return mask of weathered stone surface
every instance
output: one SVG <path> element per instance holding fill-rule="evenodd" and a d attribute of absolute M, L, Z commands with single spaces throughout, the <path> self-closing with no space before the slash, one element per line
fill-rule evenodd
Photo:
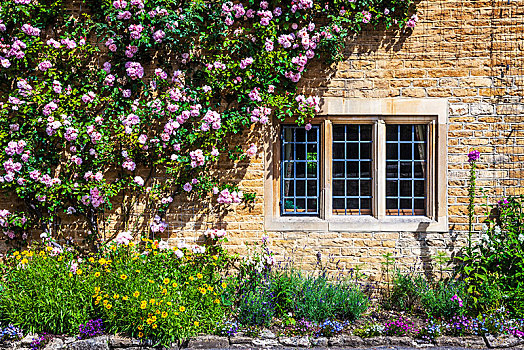
<path fill-rule="evenodd" d="M 435 342 L 437 346 L 441 346 L 441 347 L 445 346 L 449 346 L 464 347 L 466 344 L 463 339 L 463 338 L 450 337 L 446 336 L 443 336 L 436 338 Z"/>
<path fill-rule="evenodd" d="M 45 350 L 59 350 L 64 348 L 65 344 L 63 340 L 59 338 L 54 338 L 45 346 Z"/>
<path fill-rule="evenodd" d="M 516 336 L 508 335 L 502 335 L 498 337 L 496 337 L 490 334 L 489 334 L 484 337 L 484 339 L 488 347 L 493 348 L 501 348 L 516 347 L 516 346 L 524 344 L 524 339 L 515 337 Z"/>
<path fill-rule="evenodd" d="M 366 346 L 378 346 L 389 345 L 390 342 L 388 337 L 373 337 L 371 338 L 367 338 L 363 339 L 363 345 Z"/>
<path fill-rule="evenodd" d="M 245 336 L 239 335 L 241 336 L 234 336 L 229 338 L 230 344 L 251 344 L 253 338 Z"/>
<path fill-rule="evenodd" d="M 479 349 L 486 348 L 486 344 L 483 338 L 479 336 L 470 336 L 468 337 L 462 337 L 462 342 L 463 346 L 470 348 L 474 348 Z"/>
<path fill-rule="evenodd" d="M 363 346 L 364 343 L 362 338 L 357 336 L 343 336 L 344 344 L 344 346 L 353 347 L 359 347 Z"/>
<path fill-rule="evenodd" d="M 308 337 L 304 336 L 302 337 L 280 337 L 279 340 L 280 343 L 285 346 L 296 347 L 310 347 L 310 342 Z"/>
<path fill-rule="evenodd" d="M 328 345 L 334 347 L 343 346 L 344 344 L 344 340 L 343 336 L 336 336 L 334 337 L 328 338 Z"/>
<path fill-rule="evenodd" d="M 391 336 L 393 337 L 389 337 L 389 343 L 390 345 L 403 346 L 414 346 L 415 343 L 414 342 L 412 338 L 408 337 L 397 337 Z"/>
<path fill-rule="evenodd" d="M 276 336 L 272 331 L 265 329 L 266 330 L 262 330 L 259 334 L 259 337 L 262 339 L 274 339 L 278 338 Z"/>
<path fill-rule="evenodd" d="M 27 334 L 22 340 L 21 338 L 20 345 L 23 347 L 30 347 L 32 342 L 33 342 L 34 338 L 38 336 L 35 334 Z"/>
<path fill-rule="evenodd" d="M 130 338 L 117 335 L 113 335 L 109 337 L 109 343 L 111 347 L 121 348 L 130 347 L 135 347 L 140 346 L 141 342 L 137 339 Z"/>
<path fill-rule="evenodd" d="M 318 338 L 312 338 L 311 341 L 312 346 L 317 347 L 327 347 L 328 345 L 328 338 L 324 337 L 320 337 Z"/>
<path fill-rule="evenodd" d="M 264 348 L 279 347 L 280 345 L 280 343 L 275 339 L 268 339 L 256 338 L 252 340 L 252 344 L 256 347 Z"/>
<path fill-rule="evenodd" d="M 188 348 L 197 349 L 208 349 L 229 348 L 229 341 L 227 337 L 213 336 L 198 336 L 200 337 L 191 338 L 188 344 Z"/>
<path fill-rule="evenodd" d="M 100 336 L 94 338 L 76 341 L 67 345 L 66 348 L 68 350 L 109 350 L 109 344 L 107 336 Z"/>
<path fill-rule="evenodd" d="M 63 339 L 64 343 L 64 344 L 68 344 L 73 342 L 77 340 L 77 338 L 73 337 L 67 337 Z"/>

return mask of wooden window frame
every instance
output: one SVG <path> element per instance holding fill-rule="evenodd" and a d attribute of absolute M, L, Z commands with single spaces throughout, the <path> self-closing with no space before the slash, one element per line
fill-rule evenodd
<path fill-rule="evenodd" d="M 280 142 L 281 124 L 292 123 L 292 120 L 281 121 L 273 120 L 271 126 L 267 131 L 265 140 L 264 222 L 266 231 L 353 231 L 366 232 L 385 231 L 448 232 L 447 211 L 447 129 L 448 104 L 446 99 L 353 99 L 332 97 L 323 99 L 321 112 L 311 123 L 320 126 L 319 154 L 321 171 L 319 181 L 320 194 L 319 203 L 319 214 L 315 217 L 285 216 L 280 215 Z M 428 124 L 427 185 L 426 216 L 386 216 L 386 124 Z M 333 124 L 373 124 L 372 205 L 372 215 L 334 215 L 332 211 L 332 146 Z"/>

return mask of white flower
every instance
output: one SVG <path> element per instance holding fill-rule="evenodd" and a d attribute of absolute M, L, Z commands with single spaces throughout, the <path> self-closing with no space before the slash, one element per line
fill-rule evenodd
<path fill-rule="evenodd" d="M 168 242 L 162 240 L 160 241 L 158 246 L 159 250 L 165 250 L 169 249 L 169 245 Z"/>
<path fill-rule="evenodd" d="M 133 237 L 130 231 L 125 231 L 118 234 L 115 240 L 119 246 L 121 244 L 128 245 L 133 239 Z"/>
<path fill-rule="evenodd" d="M 184 255 L 184 254 L 181 250 L 177 249 L 174 253 L 178 258 L 182 258 Z"/>

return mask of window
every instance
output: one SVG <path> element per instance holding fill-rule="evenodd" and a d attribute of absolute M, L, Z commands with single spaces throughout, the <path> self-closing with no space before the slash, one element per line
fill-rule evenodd
<path fill-rule="evenodd" d="M 330 104 L 329 97 L 323 115 L 314 119 L 310 130 L 286 122 L 276 125 L 273 136 L 269 135 L 266 145 L 269 158 L 265 190 L 265 230 L 289 231 L 300 230 L 387 230 L 447 231 L 446 174 L 446 138 L 447 102 L 440 100 L 423 103 L 419 101 L 381 100 L 369 102 L 353 99 L 355 106 L 339 102 L 344 99 L 331 98 L 336 102 Z"/>

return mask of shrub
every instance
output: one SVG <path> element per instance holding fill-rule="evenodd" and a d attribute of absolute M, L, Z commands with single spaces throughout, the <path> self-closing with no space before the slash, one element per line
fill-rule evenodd
<path fill-rule="evenodd" d="M 451 281 L 441 281 L 437 282 L 433 285 L 428 284 L 426 288 L 421 291 L 420 300 L 424 310 L 430 317 L 450 319 L 455 316 L 463 315 L 466 311 L 465 301 L 466 297 L 466 287 L 463 281 L 449 280 Z"/>
<path fill-rule="evenodd" d="M 402 311 L 408 311 L 412 312 L 421 307 L 420 302 L 421 292 L 428 289 L 428 283 L 422 275 L 412 273 L 408 274 L 403 274 L 397 271 L 392 282 L 392 288 L 388 298 L 384 301 L 383 305 L 385 309 L 390 309 Z"/>
<path fill-rule="evenodd" d="M 348 320 L 355 320 L 368 308 L 369 300 L 359 287 L 351 283 L 341 280 L 334 282 L 330 282 L 324 273 L 319 276 L 311 276 L 305 278 L 296 296 L 294 304 L 294 311 L 298 317 L 319 322 L 329 319 L 338 318 Z"/>
<path fill-rule="evenodd" d="M 202 247 L 174 251 L 148 239 L 140 251 L 131 243 L 112 245 L 95 255 L 80 260 L 72 251 L 48 248 L 41 250 L 16 253 L 9 259 L 4 287 L 4 291 L 0 294 L 0 305 L 3 320 L 12 322 L 31 332 L 44 332 L 56 334 L 76 334 L 80 328 L 81 337 L 100 332 L 101 328 L 87 321 L 98 318 L 103 320 L 106 330 L 111 333 L 126 333 L 134 337 L 153 339 L 165 345 L 202 332 L 209 333 L 225 320 L 226 308 L 223 304 L 223 292 L 227 285 L 222 280 L 222 273 L 230 261 L 223 249 L 215 248 L 204 253 Z"/>
<path fill-rule="evenodd" d="M 15 252 L 8 260 L 8 264 L 4 277 L 4 288 L 0 296 L 0 315 L 5 323 L 11 322 L 16 325 L 31 333 L 76 334 L 80 325 L 93 317 L 95 312 L 91 298 L 92 292 L 86 270 L 78 260 L 73 252 L 67 251 L 60 253 L 49 246 L 46 250 Z"/>
<path fill-rule="evenodd" d="M 386 322 L 384 326 L 384 335 L 393 336 L 407 336 L 416 335 L 419 331 L 415 327 L 412 321 L 400 317 L 398 319 Z"/>
<path fill-rule="evenodd" d="M 296 296 L 300 289 L 303 282 L 301 274 L 293 269 L 285 269 L 281 270 L 273 270 L 269 275 L 271 289 L 275 300 L 275 308 L 276 316 L 281 317 L 285 317 L 289 312 L 293 312 Z"/>
<path fill-rule="evenodd" d="M 238 309 L 238 320 L 242 325 L 253 326 L 269 326 L 275 315 L 275 302 L 273 294 L 268 286 L 260 285 L 253 290 L 246 291 L 240 298 Z"/>

